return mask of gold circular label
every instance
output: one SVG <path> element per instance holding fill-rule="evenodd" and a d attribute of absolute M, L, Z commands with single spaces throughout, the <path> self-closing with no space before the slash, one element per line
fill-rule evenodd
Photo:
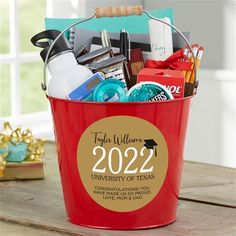
<path fill-rule="evenodd" d="M 86 190 L 93 200 L 105 208 L 119 212 L 126 212 L 136 210 L 148 204 L 158 193 L 165 179 L 168 166 L 168 148 L 164 137 L 157 127 L 145 120 L 139 118 L 127 116 L 114 116 L 98 120 L 87 128 L 79 141 L 77 153 L 78 157 L 78 167 L 81 179 Z"/>

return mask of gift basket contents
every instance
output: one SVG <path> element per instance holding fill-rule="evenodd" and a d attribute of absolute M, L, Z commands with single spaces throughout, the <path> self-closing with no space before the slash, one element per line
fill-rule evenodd
<path fill-rule="evenodd" d="M 110 229 L 139 229 L 155 227 L 166 225 L 175 221 L 182 168 L 185 139 L 191 102 L 197 91 L 198 83 L 196 76 L 199 69 L 204 49 L 201 44 L 189 44 L 190 32 L 182 32 L 173 25 L 173 18 L 170 10 L 156 10 L 150 13 L 139 6 L 97 8 L 95 13 L 89 18 L 70 21 L 63 19 L 46 19 L 46 30 L 33 36 L 31 42 L 37 47 L 43 48 L 40 54 L 44 64 L 44 75 L 42 87 L 50 103 L 53 119 L 58 155 L 58 161 L 66 210 L 67 218 L 71 223 L 91 227 Z M 46 70 L 47 68 L 51 77 L 47 81 Z M 52 22 L 53 28 L 47 25 L 48 21 Z"/>
<path fill-rule="evenodd" d="M 100 37 L 91 36 L 91 44 L 82 45 L 79 40 L 80 34 L 75 39 L 76 27 L 72 28 L 69 39 L 59 31 L 55 29 L 48 30 L 41 32 L 30 39 L 35 46 L 43 48 L 40 54 L 45 63 L 48 53 L 47 63 L 48 69 L 52 77 L 48 84 L 48 96 L 71 100 L 102 102 L 160 101 L 181 98 L 194 94 L 197 85 L 195 74 L 199 69 L 202 56 L 204 49 L 201 45 L 195 44 L 181 48 L 173 48 L 172 28 L 164 23 L 170 24 L 170 20 L 166 17 L 160 22 L 153 19 L 148 20 L 150 34 L 145 43 L 141 42 L 123 28 L 113 39 L 106 29 L 100 31 Z M 54 42 L 54 46 L 50 48 L 51 43 Z"/>
<path fill-rule="evenodd" d="M 2 131 L 0 131 L 0 180 L 12 180 L 35 179 L 41 179 L 45 178 L 44 163 L 42 159 L 44 155 L 44 148 L 46 140 L 42 139 L 38 139 L 34 137 L 30 129 L 23 130 L 19 127 L 14 130 L 9 122 L 4 122 Z"/>

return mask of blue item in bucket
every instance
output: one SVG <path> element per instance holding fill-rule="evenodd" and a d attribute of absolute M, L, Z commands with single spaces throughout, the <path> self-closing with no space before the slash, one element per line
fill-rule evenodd
<path fill-rule="evenodd" d="M 95 73 L 86 80 L 88 81 L 86 81 L 75 88 L 67 95 L 67 98 L 70 100 L 82 100 L 89 96 L 94 90 L 99 83 L 105 79 L 98 73 Z"/>
<path fill-rule="evenodd" d="M 158 83 L 152 82 L 141 82 L 137 84 L 130 89 L 127 94 L 127 100 L 131 102 L 142 101 L 161 101 L 166 100 L 173 99 L 173 96 L 170 91 L 166 89 L 167 88 Z"/>
<path fill-rule="evenodd" d="M 27 147 L 28 145 L 26 143 L 22 142 L 18 144 L 16 144 L 8 143 L 9 147 L 9 153 L 7 157 L 6 156 L 6 161 L 9 162 L 22 162 L 26 157 L 27 151 Z"/>
<path fill-rule="evenodd" d="M 125 85 L 125 83 L 116 79 L 109 79 L 100 83 L 95 89 L 93 93 L 93 101 L 102 102 L 123 102 L 127 101 L 126 93 L 124 89 Z"/>

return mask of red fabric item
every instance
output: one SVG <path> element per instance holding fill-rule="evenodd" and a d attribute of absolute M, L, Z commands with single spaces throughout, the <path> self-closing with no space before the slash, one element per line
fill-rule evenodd
<path fill-rule="evenodd" d="M 145 67 L 146 68 L 166 69 L 170 68 L 170 69 L 187 71 L 191 71 L 193 63 L 191 62 L 181 61 L 179 60 L 185 57 L 185 56 L 183 52 L 183 49 L 180 49 L 173 54 L 164 61 L 148 60 L 146 60 Z"/>

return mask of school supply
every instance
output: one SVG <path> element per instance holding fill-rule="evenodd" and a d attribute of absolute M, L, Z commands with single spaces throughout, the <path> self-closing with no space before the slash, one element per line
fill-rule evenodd
<path fill-rule="evenodd" d="M 77 58 L 77 61 L 79 64 L 87 66 L 89 64 L 95 62 L 93 63 L 97 63 L 110 58 L 113 57 L 113 52 L 111 48 L 112 47 L 103 47 L 105 48 L 98 49 L 89 53 L 85 54 L 80 57 Z"/>
<path fill-rule="evenodd" d="M 122 29 L 120 33 L 120 54 L 124 55 L 127 61 L 131 60 L 130 59 L 130 39 L 128 33 L 125 29 Z"/>
<path fill-rule="evenodd" d="M 156 60 L 164 60 L 168 58 L 169 56 L 173 54 L 173 46 L 171 28 L 163 23 L 152 19 L 150 20 L 149 20 L 150 40 L 152 54 L 152 58 Z M 170 19 L 165 17 L 164 19 L 160 19 L 167 23 L 170 24 Z"/>
<path fill-rule="evenodd" d="M 111 47 L 111 44 L 108 31 L 106 30 L 101 30 L 100 32 L 100 36 L 102 44 L 102 47 Z"/>
<path fill-rule="evenodd" d="M 72 89 L 85 81 L 92 75 L 92 71 L 84 66 L 78 64 L 66 38 L 63 36 L 58 39 L 59 40 L 55 43 L 54 47 L 49 56 L 48 67 L 50 73 L 52 77 L 49 82 L 48 87 L 48 94 L 53 97 L 65 99 L 68 94 Z M 46 60 L 46 56 L 50 47 L 51 41 L 52 43 L 61 32 L 57 30 L 47 30 L 37 34 L 31 38 L 32 44 L 43 49 L 40 54 L 44 62 Z M 42 42 L 41 39 L 47 39 L 47 42 Z"/>
<path fill-rule="evenodd" d="M 125 83 L 116 79 L 108 79 L 110 80 L 105 80 L 98 85 L 97 86 L 94 91 L 93 94 L 93 101 L 102 102 L 125 102 L 127 99 L 125 89 Z"/>
<path fill-rule="evenodd" d="M 87 65 L 94 73 L 98 72 L 102 73 L 102 76 L 106 79 L 114 78 L 124 82 L 125 84 L 125 88 L 126 86 L 128 90 L 131 86 L 130 85 L 130 77 L 127 66 L 127 62 L 124 60 L 126 59 L 123 55 L 119 55 L 119 56 L 114 57 L 98 62 L 94 62 L 88 65 Z"/>
<path fill-rule="evenodd" d="M 84 99 L 88 101 L 89 100 L 91 99 L 87 98 L 87 97 L 92 94 L 97 85 L 103 81 L 104 79 L 99 73 L 95 73 L 90 77 L 82 84 L 72 90 L 67 96 L 68 99 L 71 100 L 84 100 Z"/>
<path fill-rule="evenodd" d="M 184 77 L 182 72 L 178 70 L 161 69 L 157 69 L 143 68 L 138 74 L 137 78 L 137 82 L 146 82 L 150 81 L 159 83 L 166 87 L 171 93 L 175 99 L 184 97 L 184 90 L 185 84 Z"/>
<path fill-rule="evenodd" d="M 185 46 L 183 53 L 183 57 L 178 60 L 183 61 L 188 61 L 188 56 L 190 52 L 190 49 L 189 48 Z M 187 71 L 183 70 L 182 72 L 184 76 L 184 78 L 185 78 Z"/>
<path fill-rule="evenodd" d="M 130 89 L 127 94 L 128 99 L 127 100 L 131 102 L 144 101 L 161 101 L 166 100 L 173 99 L 173 97 L 170 91 L 162 85 L 158 83 L 154 82 L 141 82 L 137 84 Z"/>
<path fill-rule="evenodd" d="M 202 57 L 204 50 L 204 48 L 203 47 L 199 47 L 199 48 L 196 59 L 196 72 L 198 72 L 198 70 L 199 70 Z M 193 70 L 191 74 L 190 81 L 188 82 L 193 83 L 194 83 L 195 79 L 195 75 Z"/>
<path fill-rule="evenodd" d="M 195 57 L 196 63 L 196 72 L 199 70 L 202 57 L 204 49 L 203 47 L 197 44 L 196 44 L 191 45 L 191 46 L 193 50 L 193 56 L 191 53 L 189 47 L 186 46 L 184 50 L 184 56 L 182 60 L 183 61 L 194 63 L 194 58 L 192 57 Z M 189 71 L 183 71 L 185 78 L 185 82 L 191 84 L 195 84 L 196 81 L 195 76 L 195 67 L 193 63 L 191 67 Z M 188 92 L 186 95 L 187 96 Z"/>
<path fill-rule="evenodd" d="M 194 60 L 193 57 L 195 57 L 196 59 L 198 51 L 200 47 L 198 44 L 193 44 L 195 45 L 192 45 L 193 52 L 193 56 L 189 51 L 188 57 L 188 61 L 192 62 L 193 64 Z M 190 82 L 191 75 L 193 70 L 194 70 L 194 65 L 192 64 L 191 70 L 188 71 L 185 76 L 185 80 L 186 82 Z"/>
<path fill-rule="evenodd" d="M 102 44 L 100 35 L 99 31 L 94 31 L 76 27 L 73 27 L 69 34 L 70 44 L 71 47 L 75 50 L 82 45 L 86 46 L 86 48 L 90 51 L 96 50 L 102 47 Z M 145 59 L 151 59 L 151 53 L 150 38 L 149 34 L 131 34 L 129 31 L 130 42 L 131 40 L 131 46 L 130 44 L 131 49 L 137 48 L 141 48 L 143 52 L 143 55 Z M 119 40 L 120 36 L 120 33 L 112 32 L 108 32 L 113 52 L 115 53 L 119 52 L 119 48 L 120 44 Z M 180 49 L 181 48 L 185 47 L 185 43 L 177 32 L 172 32 L 173 46 L 173 50 L 174 52 Z M 190 40 L 190 33 L 188 32 L 182 32 L 185 37 L 189 40 Z M 140 45 L 134 44 L 132 42 L 140 43 Z M 142 45 L 144 46 L 139 46 Z"/>
<path fill-rule="evenodd" d="M 149 43 L 145 43 L 133 41 L 131 41 L 130 44 L 130 50 L 140 48 L 142 51 L 143 56 L 146 60 L 147 59 L 151 58 L 151 48 Z M 93 37 L 91 47 L 91 51 L 96 50 L 102 47 L 101 40 L 101 38 L 99 37 Z M 120 53 L 120 40 L 118 39 L 110 39 L 111 44 L 114 54 L 116 53 Z"/>

